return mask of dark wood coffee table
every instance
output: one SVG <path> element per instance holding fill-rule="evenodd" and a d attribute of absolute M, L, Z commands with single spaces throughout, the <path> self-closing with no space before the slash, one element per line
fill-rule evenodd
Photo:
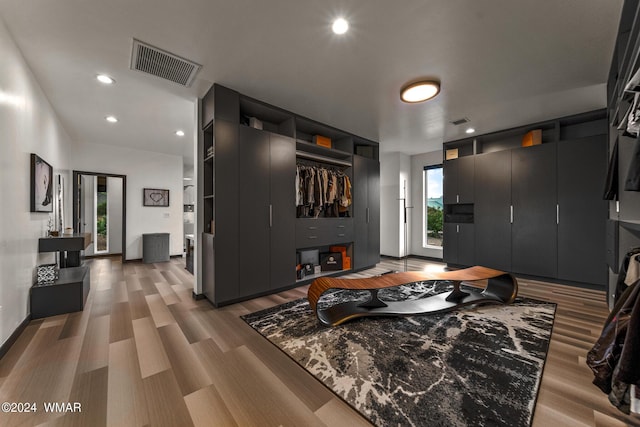
<path fill-rule="evenodd" d="M 476 266 L 459 270 L 440 272 L 417 271 L 386 274 L 381 276 L 359 279 L 344 279 L 325 277 L 314 280 L 308 290 L 308 301 L 321 323 L 327 326 L 335 326 L 355 318 L 371 316 L 405 316 L 444 312 L 454 310 L 462 306 L 493 303 L 506 304 L 513 302 L 517 295 L 518 287 L 516 278 L 509 273 L 480 266 Z M 378 296 L 378 290 L 423 281 L 449 281 L 453 283 L 452 291 L 420 299 L 401 301 L 383 301 Z M 318 310 L 318 300 L 329 289 L 365 290 L 370 292 L 371 298 L 367 301 L 350 301 L 340 303 Z M 461 283 L 469 284 L 478 290 L 460 288 Z"/>

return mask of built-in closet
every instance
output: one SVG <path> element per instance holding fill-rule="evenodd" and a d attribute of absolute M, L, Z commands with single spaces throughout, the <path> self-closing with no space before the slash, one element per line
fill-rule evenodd
<path fill-rule="evenodd" d="M 200 263 L 202 271 L 202 292 L 214 305 L 219 306 L 305 284 L 322 275 L 338 275 L 375 265 L 379 260 L 379 156 L 377 143 L 304 117 L 215 84 L 201 102 L 201 120 L 203 135 L 198 144 L 198 231 L 202 239 Z M 326 271 L 317 266 L 302 276 L 299 271 L 303 258 L 339 250 L 344 259 L 341 270 Z M 301 170 L 306 173 L 307 169 L 320 174 L 321 180 L 314 183 L 315 197 L 299 197 Z"/>
<path fill-rule="evenodd" d="M 455 265 L 481 265 L 524 275 L 555 279 L 585 286 L 605 288 L 608 281 L 605 252 L 605 232 L 607 205 L 602 196 L 606 173 L 606 151 L 607 131 L 606 110 L 599 110 L 465 139 L 444 143 L 444 262 Z M 536 143 L 530 146 L 522 146 L 529 131 L 537 134 Z"/>

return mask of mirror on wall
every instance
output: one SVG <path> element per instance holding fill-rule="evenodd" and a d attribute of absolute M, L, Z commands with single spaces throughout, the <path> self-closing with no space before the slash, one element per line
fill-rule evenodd
<path fill-rule="evenodd" d="M 55 218 L 54 222 L 55 224 L 54 229 L 58 231 L 61 235 L 64 230 L 64 178 L 61 174 L 57 174 L 55 182 L 56 183 L 55 190 L 55 196 L 54 200 L 55 206 Z"/>

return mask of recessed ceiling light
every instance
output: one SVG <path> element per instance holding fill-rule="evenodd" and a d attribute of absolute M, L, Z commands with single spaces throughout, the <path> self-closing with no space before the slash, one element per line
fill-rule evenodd
<path fill-rule="evenodd" d="M 111 84 L 115 83 L 115 80 L 109 76 L 104 74 L 97 75 L 97 80 L 104 84 Z"/>
<path fill-rule="evenodd" d="M 175 133 L 177 136 L 182 137 L 185 135 L 184 131 L 180 130 L 177 130 Z"/>
<path fill-rule="evenodd" d="M 419 82 L 413 83 L 406 86 L 401 90 L 401 100 L 408 103 L 416 103 L 428 100 L 436 96 L 440 90 L 440 83 L 436 81 L 421 81 Z"/>
<path fill-rule="evenodd" d="M 464 131 L 468 134 L 474 133 L 475 131 L 475 129 L 473 128 L 469 128 Z"/>
<path fill-rule="evenodd" d="M 349 28 L 349 26 L 348 21 L 347 21 L 343 18 L 338 18 L 333 22 L 332 29 L 335 34 L 343 34 L 347 32 Z"/>
<path fill-rule="evenodd" d="M 105 119 L 106 120 L 111 123 L 115 123 L 119 121 L 118 120 L 115 116 L 106 116 Z"/>

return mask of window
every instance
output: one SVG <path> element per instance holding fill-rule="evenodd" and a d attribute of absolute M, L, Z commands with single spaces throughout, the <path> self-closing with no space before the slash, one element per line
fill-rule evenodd
<path fill-rule="evenodd" d="M 107 206 L 107 176 L 98 176 L 96 179 L 95 205 L 96 209 L 95 214 L 96 222 L 95 226 L 96 234 L 95 242 L 96 242 L 94 253 L 101 253 L 108 252 L 108 239 Z"/>
<path fill-rule="evenodd" d="M 423 247 L 442 247 L 443 233 L 443 170 L 442 165 L 424 166 L 424 205 L 423 222 L 424 226 L 423 231 Z"/>

